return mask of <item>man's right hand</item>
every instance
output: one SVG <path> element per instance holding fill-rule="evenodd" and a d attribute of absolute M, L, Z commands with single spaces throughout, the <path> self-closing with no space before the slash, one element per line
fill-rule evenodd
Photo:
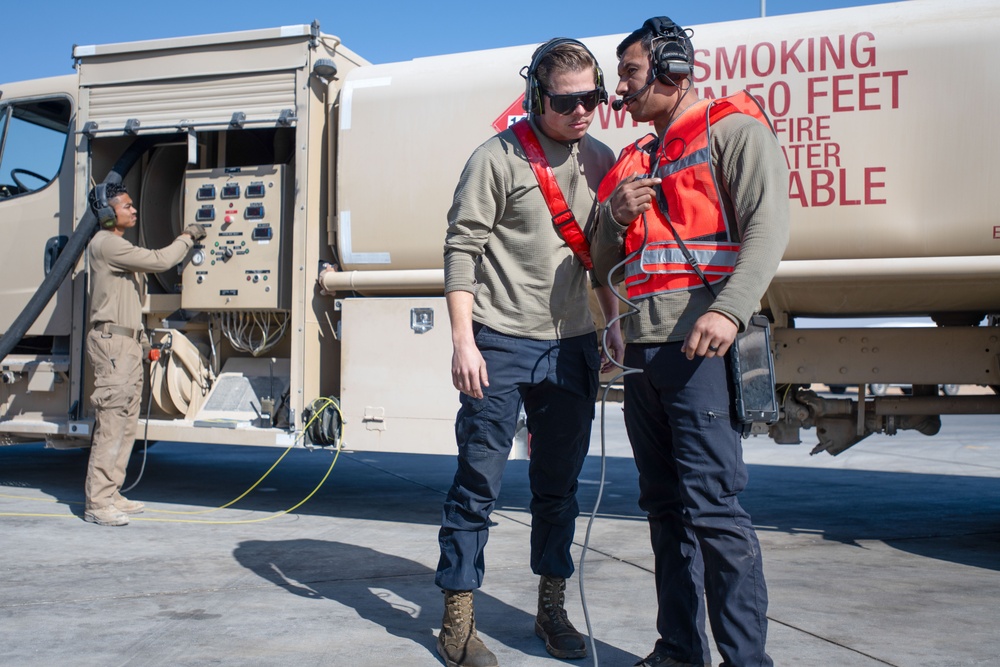
<path fill-rule="evenodd" d="M 451 327 L 453 348 L 452 371 L 453 385 L 462 393 L 477 399 L 483 398 L 483 387 L 489 387 L 486 363 L 476 344 L 473 331 L 472 311 L 474 303 L 474 296 L 471 292 L 461 291 L 452 291 L 445 294 Z"/>
<path fill-rule="evenodd" d="M 472 308 L 474 300 L 472 292 L 456 291 L 445 294 L 445 300 L 448 304 L 448 318 L 451 322 L 451 342 L 454 352 L 451 356 L 451 383 L 462 393 L 473 398 L 483 398 L 483 387 L 490 387 L 490 380 L 486 372 L 486 361 L 477 346 L 472 324 Z"/>
<path fill-rule="evenodd" d="M 182 233 L 186 233 L 196 242 L 205 238 L 207 234 L 205 228 L 201 224 L 193 223 L 184 228 Z"/>
<path fill-rule="evenodd" d="M 662 182 L 660 178 L 641 178 L 635 174 L 620 183 L 612 194 L 611 201 L 611 211 L 614 218 L 619 224 L 626 226 L 652 207 L 652 203 L 656 196 L 656 187 Z"/>
<path fill-rule="evenodd" d="M 455 345 L 452 362 L 452 371 L 453 385 L 462 393 L 477 399 L 483 398 L 483 387 L 489 387 L 488 375 L 485 361 L 474 341 L 470 344 Z"/>

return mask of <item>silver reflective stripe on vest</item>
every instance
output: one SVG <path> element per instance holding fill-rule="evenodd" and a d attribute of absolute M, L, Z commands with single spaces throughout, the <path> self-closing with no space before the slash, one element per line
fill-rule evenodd
<path fill-rule="evenodd" d="M 679 246 L 667 247 L 647 248 L 643 251 L 639 262 L 630 262 L 626 267 L 626 275 L 632 276 L 642 273 L 689 273 L 694 272 L 687 263 L 687 259 Z M 689 252 L 705 274 L 730 274 L 738 256 L 738 251 L 728 250 L 694 250 L 689 247 Z M 680 270 L 669 270 L 649 268 L 666 264 L 682 265 L 686 268 Z"/>
<path fill-rule="evenodd" d="M 664 178 L 684 169 L 700 164 L 708 162 L 710 155 L 710 149 L 705 147 L 679 160 L 672 162 L 662 162 L 657 168 L 654 175 L 660 178 Z"/>

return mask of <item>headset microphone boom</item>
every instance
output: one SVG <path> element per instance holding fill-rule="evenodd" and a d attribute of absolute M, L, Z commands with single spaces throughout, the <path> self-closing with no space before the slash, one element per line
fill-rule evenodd
<path fill-rule="evenodd" d="M 615 99 L 611 104 L 612 108 L 616 111 L 622 110 L 626 105 L 630 103 L 642 94 L 651 84 L 655 79 L 655 77 L 650 77 L 646 84 L 636 92 L 619 99 Z"/>

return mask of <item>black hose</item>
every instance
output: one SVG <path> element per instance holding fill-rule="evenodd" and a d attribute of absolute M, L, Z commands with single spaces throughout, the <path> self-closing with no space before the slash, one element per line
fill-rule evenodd
<path fill-rule="evenodd" d="M 18 345 L 79 259 L 97 228 L 98 219 L 89 206 L 69 240 L 33 296 L 5 334 L 0 339 L 0 362 Z M 141 136 L 123 153 L 103 182 L 107 184 L 121 182 L 123 178 L 145 152 L 155 144 L 175 137 L 167 137 Z"/>

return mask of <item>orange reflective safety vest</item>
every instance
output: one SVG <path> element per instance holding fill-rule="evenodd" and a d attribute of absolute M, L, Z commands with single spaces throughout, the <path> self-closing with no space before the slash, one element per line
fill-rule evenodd
<path fill-rule="evenodd" d="M 653 135 L 648 135 L 622 151 L 618 161 L 601 183 L 598 193 L 599 201 L 606 201 L 620 182 L 635 174 L 652 174 L 662 179 L 661 191 L 651 210 L 631 223 L 625 236 L 625 281 L 629 298 L 644 298 L 665 292 L 689 290 L 705 285 L 688 260 L 670 228 L 670 222 L 709 283 L 717 284 L 733 273 L 740 246 L 739 242 L 733 238 L 715 179 L 711 153 L 711 126 L 731 113 L 745 113 L 771 128 L 766 115 L 751 95 L 743 91 L 732 96 L 714 100 L 701 100 L 690 107 L 668 127 L 662 140 L 657 144 Z"/>

